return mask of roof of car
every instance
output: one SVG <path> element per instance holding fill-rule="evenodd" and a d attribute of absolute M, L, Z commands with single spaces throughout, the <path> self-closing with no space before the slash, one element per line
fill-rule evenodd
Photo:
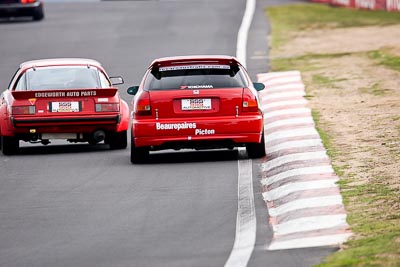
<path fill-rule="evenodd" d="M 25 68 L 40 67 L 45 66 L 64 65 L 90 65 L 99 66 L 100 68 L 101 64 L 97 61 L 92 59 L 80 58 L 53 58 L 51 59 L 43 59 L 35 60 L 24 62 L 20 64 L 20 68 Z"/>
<path fill-rule="evenodd" d="M 154 60 L 151 65 L 152 66 L 158 63 L 159 64 L 172 63 L 183 64 L 187 64 L 194 63 L 197 61 L 228 61 L 239 62 L 238 59 L 232 56 L 222 55 L 193 55 L 191 56 L 183 56 L 165 57 L 159 58 Z"/>

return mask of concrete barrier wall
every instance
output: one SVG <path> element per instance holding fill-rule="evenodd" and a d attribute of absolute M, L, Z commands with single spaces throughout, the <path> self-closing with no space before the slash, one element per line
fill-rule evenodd
<path fill-rule="evenodd" d="M 400 11 L 400 0 L 311 0 L 312 2 L 325 3 L 330 4 L 336 6 L 342 6 L 361 9 L 380 10 L 396 11 Z"/>

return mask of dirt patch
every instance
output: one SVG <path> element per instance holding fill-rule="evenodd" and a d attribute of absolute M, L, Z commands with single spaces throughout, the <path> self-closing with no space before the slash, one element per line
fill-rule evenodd
<path fill-rule="evenodd" d="M 400 53 L 400 25 L 384 27 L 370 27 L 339 29 L 324 31 L 317 30 L 305 33 L 299 33 L 295 39 L 273 53 L 273 57 L 285 55 L 294 55 L 298 56 L 310 53 L 318 54 L 357 53 L 333 58 L 314 59 L 312 63 L 318 66 L 314 71 L 303 72 L 303 79 L 308 86 L 308 94 L 314 96 L 310 101 L 311 108 L 319 111 L 327 131 L 332 135 L 335 146 L 341 151 L 333 164 L 340 166 L 347 166 L 347 175 L 357 175 L 357 183 L 366 183 L 370 179 L 380 177 L 393 187 L 400 188 L 399 176 L 400 167 L 400 73 L 377 64 L 365 54 L 358 53 L 390 47 L 390 53 Z M 321 84 L 311 83 L 316 75 L 329 78 L 334 81 L 328 84 Z"/>
<path fill-rule="evenodd" d="M 358 184 L 366 183 L 371 179 L 379 179 L 394 188 L 400 188 L 398 176 L 400 168 L 400 73 L 377 65 L 365 56 L 359 55 L 351 55 L 338 58 L 317 60 L 321 69 L 304 73 L 303 78 L 310 85 L 314 75 L 319 75 L 333 78 L 339 81 L 326 85 L 308 86 L 308 93 L 314 97 L 310 100 L 311 108 L 319 111 L 324 126 L 333 138 L 334 145 L 340 152 L 333 163 L 338 166 L 345 167 L 346 175 L 353 176 Z"/>
<path fill-rule="evenodd" d="M 368 205 L 359 201 L 356 197 L 348 199 L 347 209 L 356 213 L 362 210 L 367 214 L 376 214 L 385 205 L 376 219 L 381 216 L 397 216 L 400 210 L 400 181 L 399 177 L 400 171 L 400 72 L 387 68 L 368 56 L 368 51 L 383 49 L 392 55 L 400 56 L 400 26 L 388 26 L 386 27 L 367 27 L 340 29 L 325 31 L 320 30 L 296 33 L 294 40 L 272 52 L 271 58 L 294 57 L 310 54 L 333 55 L 322 57 L 313 57 L 307 62 L 311 67 L 302 72 L 303 79 L 307 86 L 307 93 L 310 97 L 310 107 L 320 114 L 320 127 L 331 136 L 332 145 L 339 152 L 332 158 L 332 163 L 342 171 L 341 177 L 350 182 L 350 187 L 355 186 L 371 185 L 375 187 L 380 186 L 397 192 L 395 198 L 391 197 L 389 202 L 384 199 Z"/>
<path fill-rule="evenodd" d="M 308 54 L 325 54 L 348 53 L 377 50 L 383 47 L 393 47 L 399 56 L 400 52 L 400 25 L 398 25 L 381 27 L 375 26 L 351 28 L 345 28 L 325 30 L 316 30 L 296 33 L 291 41 L 280 47 L 274 52 L 274 56 L 279 57 L 290 57 Z"/>

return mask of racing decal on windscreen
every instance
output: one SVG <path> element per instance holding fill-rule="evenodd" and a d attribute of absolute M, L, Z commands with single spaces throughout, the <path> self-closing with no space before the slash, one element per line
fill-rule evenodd
<path fill-rule="evenodd" d="M 185 65 L 183 66 L 174 66 L 160 67 L 159 70 L 161 72 L 166 71 L 185 70 L 205 69 L 230 69 L 230 66 L 228 65 Z"/>
<path fill-rule="evenodd" d="M 212 89 L 214 88 L 213 85 L 191 85 L 187 86 L 180 86 L 180 89 Z"/>

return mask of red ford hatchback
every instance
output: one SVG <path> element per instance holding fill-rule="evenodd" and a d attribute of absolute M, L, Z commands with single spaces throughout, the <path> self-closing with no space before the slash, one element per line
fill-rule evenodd
<path fill-rule="evenodd" d="M 249 158 L 258 158 L 265 155 L 265 150 L 263 128 L 263 114 L 261 110 L 257 91 L 264 89 L 264 85 L 259 83 L 252 83 L 245 69 L 236 58 L 229 56 L 187 56 L 155 59 L 146 72 L 140 86 L 133 86 L 128 89 L 128 93 L 134 96 L 132 103 L 132 122 L 131 163 L 144 162 L 151 151 L 167 149 L 208 149 L 246 147 Z"/>

